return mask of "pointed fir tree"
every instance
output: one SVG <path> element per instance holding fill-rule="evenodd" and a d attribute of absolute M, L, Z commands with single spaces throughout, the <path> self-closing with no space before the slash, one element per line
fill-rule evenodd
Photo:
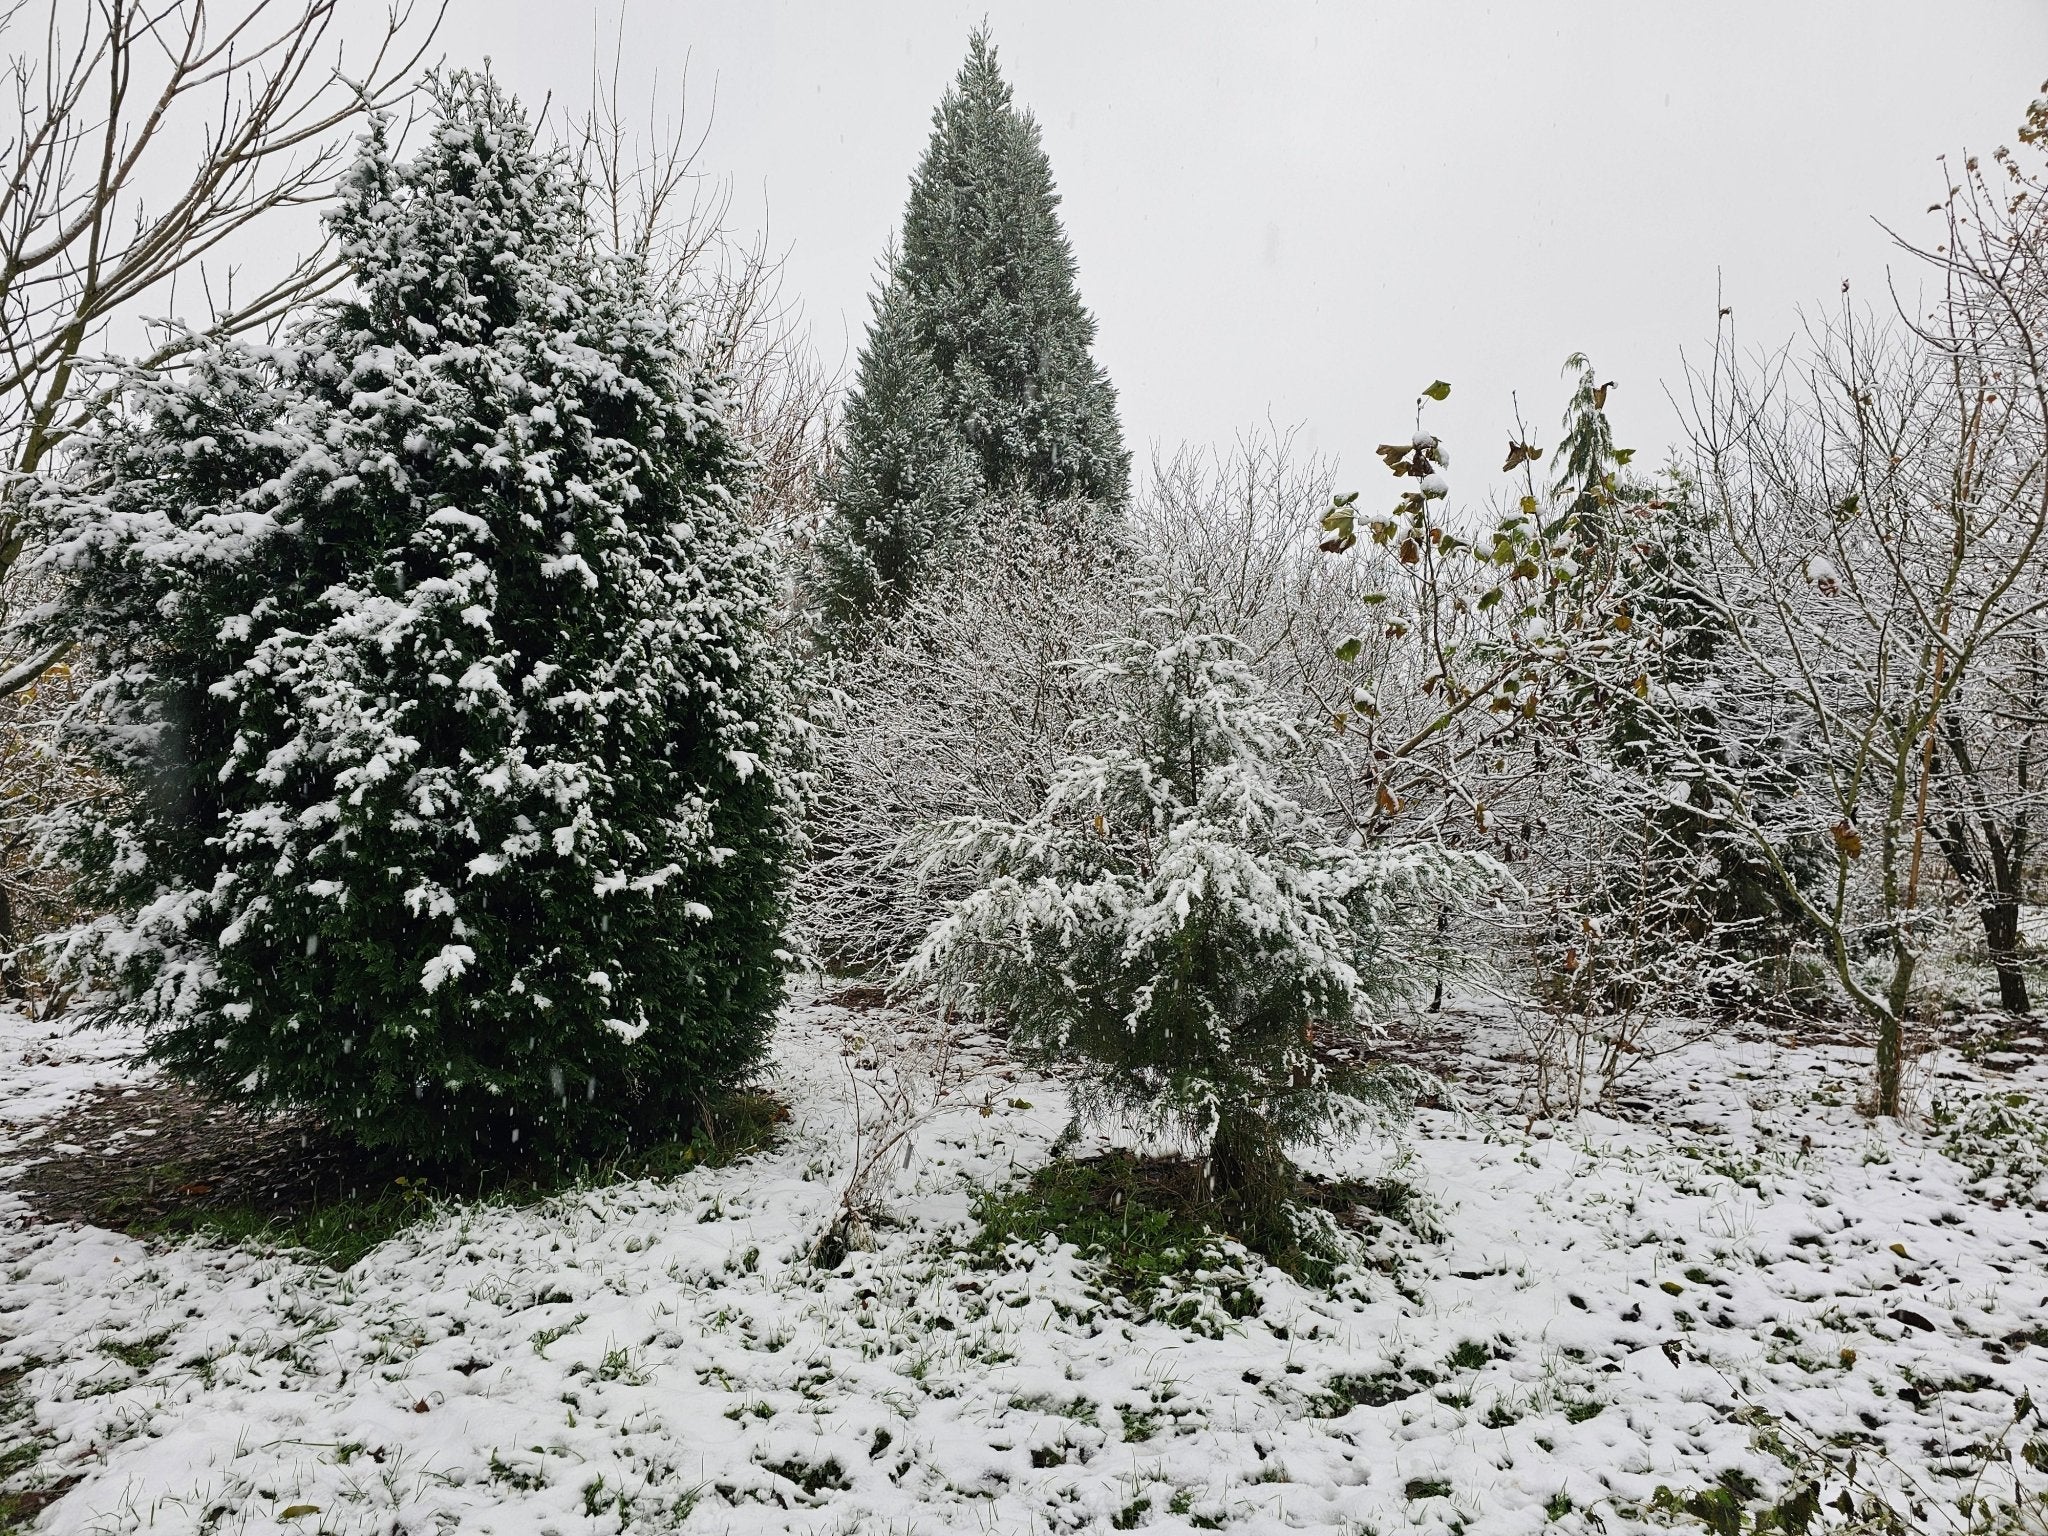
<path fill-rule="evenodd" d="M 1059 198 L 1035 120 L 1015 106 L 986 30 L 975 31 L 962 69 L 935 113 L 933 135 L 912 182 L 899 248 L 890 261 L 846 412 L 840 467 L 827 490 L 836 516 L 825 538 L 818 583 L 826 614 L 843 619 L 890 609 L 970 540 L 1001 535 L 975 526 L 977 503 L 997 496 L 1044 503 L 1077 498 L 1115 510 L 1125 498 L 1129 473 L 1112 384 L 1091 357 L 1096 323 L 1079 298 L 1074 257 L 1058 218 Z"/>
<path fill-rule="evenodd" d="M 599 1149 L 670 1130 L 757 1065 L 779 997 L 793 736 L 766 634 L 771 571 L 738 519 L 745 463 L 727 428 L 721 387 L 681 355 L 634 265 L 600 258 L 562 160 L 536 149 L 523 113 L 486 77 L 457 73 L 435 82 L 433 128 L 417 159 L 397 164 L 381 127 L 371 133 L 332 221 L 357 289 L 280 350 L 204 341 L 185 377 L 133 379 L 133 406 L 92 443 L 55 509 L 53 564 L 71 584 L 67 615 L 99 678 L 72 725 L 126 793 L 59 829 L 105 917 L 72 936 L 69 957 L 110 986 L 118 1013 L 144 1027 L 151 1054 L 182 1077 L 260 1110 L 311 1108 L 344 1134 L 436 1161 Z"/>
<path fill-rule="evenodd" d="M 973 511 L 982 494 L 982 479 L 969 445 L 947 417 L 942 378 L 912 324 L 912 307 L 904 287 L 893 282 L 874 300 L 875 316 L 860 359 L 861 385 L 846 403 L 843 428 L 846 452 L 831 490 L 835 516 L 819 546 L 820 582 L 829 618 L 838 621 L 894 610 L 909 596 L 917 575 L 948 567 L 973 523 Z"/>

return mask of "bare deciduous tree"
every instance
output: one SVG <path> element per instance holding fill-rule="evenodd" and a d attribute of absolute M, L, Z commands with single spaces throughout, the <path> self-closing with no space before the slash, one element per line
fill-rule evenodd
<path fill-rule="evenodd" d="M 1923 255 L 1940 279 L 1931 314 L 1889 333 L 1845 308 L 1794 368 L 1782 358 L 1745 366 L 1725 344 L 1694 385 L 1696 475 L 1714 519 L 1704 599 L 1724 637 L 1715 685 L 1719 743 L 1690 750 L 1686 772 L 1711 791 L 1716 812 L 1767 864 L 1823 951 L 1841 991 L 1877 1032 L 1877 1112 L 1899 1114 L 1906 1031 L 1918 969 L 1939 932 L 1929 908 L 1943 851 L 1980 905 L 1994 959 L 2011 959 L 2021 869 L 2031 797 L 2031 657 L 2048 618 L 2048 358 L 2043 352 L 2042 228 L 2030 184 L 2015 175 L 2024 195 L 1995 192 L 1973 166 L 1947 204 L 1946 238 Z"/>
<path fill-rule="evenodd" d="M 581 176 L 585 199 L 607 248 L 645 264 L 658 300 L 681 327 L 689 347 L 729 380 L 739 430 L 755 454 L 756 470 L 750 506 L 757 527 L 806 547 L 823 513 L 817 488 L 829 454 L 831 408 L 839 382 L 810 347 L 799 306 L 783 295 L 783 260 L 772 252 L 765 231 L 745 240 L 733 232 L 731 183 L 711 178 L 699 165 L 709 120 L 697 131 L 689 119 L 687 81 L 677 93 L 675 114 L 665 118 L 651 107 L 644 127 L 630 124 L 620 101 L 621 33 L 609 70 L 593 63 L 590 107 L 561 130 Z"/>
<path fill-rule="evenodd" d="M 114 398 L 89 373 L 112 325 L 145 321 L 152 306 L 172 307 L 181 276 L 201 288 L 207 333 L 261 331 L 341 280 L 342 267 L 325 244 L 249 286 L 207 262 L 246 254 L 252 225 L 326 197 L 346 164 L 349 124 L 404 97 L 440 17 L 390 10 L 362 55 L 341 46 L 339 0 L 49 0 L 20 0 L 0 14 L 15 123 L 0 163 L 0 438 L 4 438 L 6 494 L 0 505 L 0 582 L 15 567 L 27 536 L 23 493 L 69 436 Z M 159 323 L 146 328 L 145 366 L 167 365 L 189 346 L 194 333 Z M 27 686 L 62 653 L 60 645 L 16 658 L 0 670 L 0 695 Z"/>

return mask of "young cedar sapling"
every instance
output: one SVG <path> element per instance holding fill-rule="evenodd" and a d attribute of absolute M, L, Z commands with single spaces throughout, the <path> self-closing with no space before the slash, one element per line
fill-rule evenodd
<path fill-rule="evenodd" d="M 1200 1150 L 1212 1191 L 1248 1240 L 1284 1247 L 1293 1242 L 1289 1201 L 1299 1182 L 1288 1149 L 1348 1129 L 1399 1098 L 1401 1079 L 1370 1058 L 1386 1009 L 1426 989 L 1438 970 L 1437 912 L 1474 903 L 1499 873 L 1491 858 L 1434 844 L 1370 849 L 1337 839 L 1287 784 L 1302 741 L 1274 707 L 1237 641 L 1206 626 L 1199 593 L 1160 591 L 1129 633 L 1096 649 L 1076 670 L 1093 709 L 1038 811 L 1022 821 L 958 818 L 924 834 L 927 869 L 967 868 L 975 888 L 934 927 L 905 973 L 942 1005 L 1008 1020 L 1013 1045 L 1031 1060 L 1078 1064 L 1074 1102 L 1081 1120 L 1119 1116 Z"/>

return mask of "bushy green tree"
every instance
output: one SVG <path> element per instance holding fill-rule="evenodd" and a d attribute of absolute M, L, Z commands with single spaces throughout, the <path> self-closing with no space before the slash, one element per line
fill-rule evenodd
<path fill-rule="evenodd" d="M 1117 418 L 1114 388 L 1091 356 L 1096 324 L 1077 294 L 1075 260 L 1058 218 L 1059 198 L 1035 120 L 1016 107 L 985 29 L 974 32 L 965 64 L 936 111 L 932 137 L 912 182 L 898 249 L 891 256 L 846 412 L 840 464 L 827 489 L 835 516 L 821 547 L 820 596 L 829 615 L 842 619 L 889 610 L 970 539 L 1001 539 L 1002 528 L 976 526 L 977 509 L 987 497 L 1018 498 L 1044 503 L 1081 498 L 1115 509 L 1126 495 L 1129 463 Z"/>
<path fill-rule="evenodd" d="M 1135 632 L 1094 652 L 1080 677 L 1097 710 L 1083 727 L 1084 749 L 1060 766 L 1040 811 L 1021 822 L 960 818 L 928 833 L 928 865 L 967 868 L 975 886 L 929 934 L 909 972 L 948 1004 L 1007 1019 L 1014 1048 L 1045 1063 L 1076 1064 L 1076 1105 L 1082 1116 L 1120 1113 L 1202 1150 L 1215 1192 L 1253 1229 L 1274 1230 L 1293 1182 L 1287 1149 L 1355 1124 L 1400 1086 L 1367 1058 L 1387 1008 L 1432 984 L 1440 972 L 1437 914 L 1469 904 L 1497 873 L 1492 860 L 1432 844 L 1369 850 L 1336 838 L 1286 785 L 1288 768 L 1303 761 L 1300 737 L 1272 706 L 1238 642 L 1203 626 L 1198 601 L 1166 596 Z"/>
<path fill-rule="evenodd" d="M 674 1127 L 700 1100 L 755 1068 L 779 997 L 794 733 L 765 636 L 772 574 L 739 522 L 745 463 L 727 428 L 721 385 L 682 355 L 635 265 L 599 256 L 563 160 L 536 148 L 523 113 L 484 75 L 439 79 L 423 149 L 401 165 L 380 127 L 369 136 L 333 220 L 355 287 L 283 349 L 203 343 L 186 376 L 132 379 L 130 408 L 91 443 L 55 507 L 51 564 L 70 584 L 66 615 L 98 678 L 71 726 L 128 791 L 117 810 L 56 829 L 109 916 L 70 937 L 70 959 L 111 986 L 117 1012 L 145 1028 L 151 1054 L 184 1078 L 259 1109 L 312 1108 L 345 1134 L 437 1160 L 600 1147 Z"/>

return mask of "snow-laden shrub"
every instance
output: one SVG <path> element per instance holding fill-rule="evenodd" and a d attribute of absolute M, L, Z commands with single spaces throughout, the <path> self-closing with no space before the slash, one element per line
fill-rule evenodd
<path fill-rule="evenodd" d="M 441 1159 L 605 1144 L 668 1126 L 756 1066 L 780 994 L 793 732 L 764 635 L 774 590 L 767 559 L 739 521 L 745 464 L 729 433 L 720 384 L 683 356 L 635 266 L 598 257 L 561 158 L 537 152 L 522 112 L 486 78 L 456 73 L 436 85 L 434 124 L 417 159 L 398 165 L 381 129 L 371 133 L 333 220 L 355 287 L 281 350 L 204 341 L 184 377 L 131 379 L 131 408 L 91 443 L 53 509 L 52 564 L 70 583 L 61 618 L 92 658 L 94 681 L 69 725 L 129 791 L 118 811 L 75 816 L 57 832 L 107 916 L 70 936 L 68 959 L 112 988 L 118 1011 L 146 1027 L 152 1055 L 191 1081 L 259 1108 L 310 1107 L 358 1139 Z"/>
<path fill-rule="evenodd" d="M 1390 1084 L 1368 1053 L 1388 1008 L 1436 979 L 1438 914 L 1471 903 L 1497 874 L 1492 860 L 1433 844 L 1367 848 L 1337 840 L 1288 785 L 1289 769 L 1305 755 L 1300 735 L 1274 706 L 1236 639 L 1205 627 L 1198 597 L 1163 594 L 1126 637 L 1100 646 L 1076 669 L 1092 708 L 1038 809 L 1025 818 L 959 817 L 927 833 L 925 868 L 967 871 L 974 887 L 932 930 L 907 971 L 945 1004 L 1007 1020 L 1024 1055 L 1077 1067 L 1076 1106 L 1083 1117 L 1124 1116 L 1206 1153 L 1213 1189 L 1255 1216 L 1285 1197 L 1288 1147 L 1343 1130 L 1385 1103 Z"/>
<path fill-rule="evenodd" d="M 821 959 L 838 970 L 872 973 L 901 963 L 967 886 L 961 873 L 917 879 L 911 837 L 921 826 L 966 815 L 1021 819 L 1038 808 L 1089 704 L 1076 690 L 1074 663 L 1129 626 L 1145 604 L 1142 583 L 1157 580 L 1205 592 L 1205 624 L 1237 638 L 1270 690 L 1271 707 L 1301 727 L 1317 766 L 1301 780 L 1311 807 L 1341 817 L 1353 792 L 1344 739 L 1327 726 L 1334 713 L 1351 707 L 1360 666 L 1338 661 L 1340 643 L 1377 623 L 1353 562 L 1332 560 L 1315 549 L 1315 517 L 1329 497 L 1324 467 L 1296 457 L 1286 436 L 1254 434 L 1220 459 L 1188 452 L 1157 465 L 1144 495 L 1119 522 L 1087 502 L 1040 504 L 1019 497 L 983 505 L 975 547 L 834 660 L 833 688 L 819 712 L 818 776 L 809 859 L 799 881 L 802 929 Z M 1389 657 L 1389 693 L 1402 692 Z"/>
<path fill-rule="evenodd" d="M 818 707 L 817 782 L 811 805 L 810 856 L 798 879 L 800 926 L 808 944 L 833 968 L 856 973 L 883 972 L 906 959 L 967 885 L 941 876 L 920 880 L 911 835 L 927 824 L 961 816 L 1023 817 L 1040 805 L 1084 705 L 1075 693 L 1072 663 L 1127 621 L 1132 608 L 1129 558 L 1087 504 L 1034 505 L 990 504 L 984 515 L 1004 531 L 974 557 L 914 595 L 901 614 L 874 629 L 860 649 L 837 658 L 831 695 Z"/>

